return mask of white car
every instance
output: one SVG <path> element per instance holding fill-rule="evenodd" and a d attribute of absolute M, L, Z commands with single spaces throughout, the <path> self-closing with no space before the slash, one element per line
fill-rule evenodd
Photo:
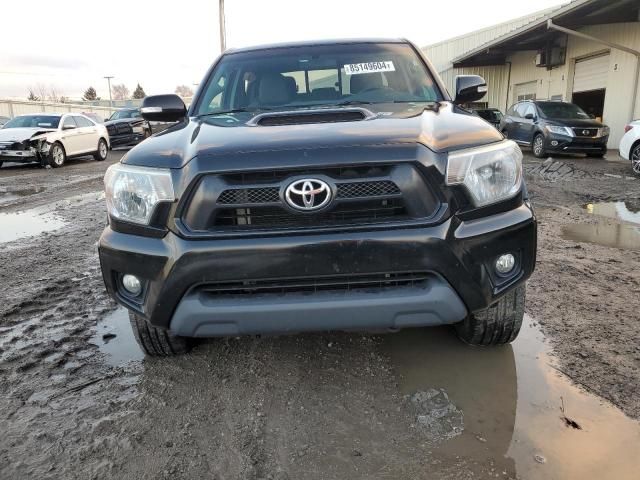
<path fill-rule="evenodd" d="M 63 166 L 67 158 L 87 155 L 91 155 L 100 162 L 106 159 L 110 147 L 108 131 L 104 125 L 98 124 L 84 115 L 75 113 L 61 114 L 42 113 L 17 116 L 5 124 L 0 130 L 0 166 L 5 162 L 36 162 L 56 168 Z"/>
<path fill-rule="evenodd" d="M 631 161 L 633 169 L 636 173 L 640 173 L 640 120 L 635 120 L 625 127 L 625 134 L 622 139 L 619 146 L 619 152 L 621 157 Z"/>

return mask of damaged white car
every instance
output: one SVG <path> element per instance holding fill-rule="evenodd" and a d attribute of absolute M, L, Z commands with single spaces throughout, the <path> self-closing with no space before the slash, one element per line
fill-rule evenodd
<path fill-rule="evenodd" d="M 97 123 L 82 114 L 52 114 L 44 113 L 18 116 L 6 123 L 0 130 L 0 166 L 5 162 L 37 162 L 44 166 L 49 165 L 55 168 L 63 166 L 67 158 L 91 155 L 98 161 L 102 161 L 106 159 L 110 147 L 109 142 L 109 136 L 105 126 Z"/>

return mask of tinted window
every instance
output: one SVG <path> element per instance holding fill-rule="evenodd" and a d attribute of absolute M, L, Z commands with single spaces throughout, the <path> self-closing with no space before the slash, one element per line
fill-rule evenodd
<path fill-rule="evenodd" d="M 73 117 L 76 123 L 79 127 L 90 127 L 94 125 L 90 120 L 84 117 L 80 116 L 75 116 Z"/>
<path fill-rule="evenodd" d="M 570 103 L 552 102 L 539 102 L 538 107 L 543 115 L 547 118 L 566 119 L 590 119 L 589 115 L 576 105 Z"/>
<path fill-rule="evenodd" d="M 70 127 L 77 127 L 77 125 L 72 116 L 68 116 L 64 118 L 63 128 Z"/>
<path fill-rule="evenodd" d="M 430 74 L 411 46 L 404 44 L 349 44 L 284 48 L 227 54 L 221 60 L 208 80 L 202 94 L 198 100 L 197 114 L 209 114 L 234 109 L 245 109 L 254 111 L 278 108 L 288 109 L 318 105 L 329 105 L 344 102 L 385 103 L 394 101 L 400 103 L 437 101 L 443 99 Z"/>
<path fill-rule="evenodd" d="M 48 115 L 26 115 L 24 116 L 19 116 L 6 123 L 3 128 L 39 128 L 37 127 L 46 128 L 58 128 L 60 120 L 60 116 Z"/>
<path fill-rule="evenodd" d="M 479 110 L 477 112 L 480 117 L 490 122 L 498 122 L 502 119 L 502 115 L 500 111 L 494 110 Z"/>

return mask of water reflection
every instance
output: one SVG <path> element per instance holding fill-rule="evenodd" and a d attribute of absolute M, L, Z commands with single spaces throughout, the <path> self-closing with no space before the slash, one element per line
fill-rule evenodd
<path fill-rule="evenodd" d="M 386 348 L 396 368 L 402 392 L 408 395 L 431 388 L 443 389 L 464 414 L 464 432 L 459 436 L 440 445 L 434 452 L 444 460 L 461 457 L 479 467 L 479 473 L 491 466 L 498 474 L 530 479 L 567 478 L 593 479 L 612 478 L 635 478 L 640 468 L 637 448 L 640 443 L 640 425 L 597 397 L 586 393 L 574 386 L 569 379 L 554 369 L 541 333 L 527 320 L 519 339 L 511 346 L 489 349 L 472 348 L 461 344 L 449 329 L 434 329 L 407 331 L 386 338 Z M 578 429 L 568 426 L 565 416 L 582 428 Z"/>

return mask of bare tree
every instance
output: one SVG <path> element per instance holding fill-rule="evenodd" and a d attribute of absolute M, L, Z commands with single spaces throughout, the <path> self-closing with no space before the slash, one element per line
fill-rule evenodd
<path fill-rule="evenodd" d="M 69 97 L 62 95 L 58 98 L 58 102 L 61 103 L 70 103 L 71 99 Z"/>
<path fill-rule="evenodd" d="M 123 84 L 116 84 L 112 86 L 112 92 L 113 100 L 126 100 L 129 98 L 130 94 L 129 89 Z"/>
<path fill-rule="evenodd" d="M 60 96 L 55 86 L 51 85 L 49 91 L 48 100 L 54 103 L 60 103 Z"/>
<path fill-rule="evenodd" d="M 178 85 L 175 90 L 176 94 L 182 97 L 192 97 L 194 93 L 192 89 L 188 86 L 186 85 Z"/>

